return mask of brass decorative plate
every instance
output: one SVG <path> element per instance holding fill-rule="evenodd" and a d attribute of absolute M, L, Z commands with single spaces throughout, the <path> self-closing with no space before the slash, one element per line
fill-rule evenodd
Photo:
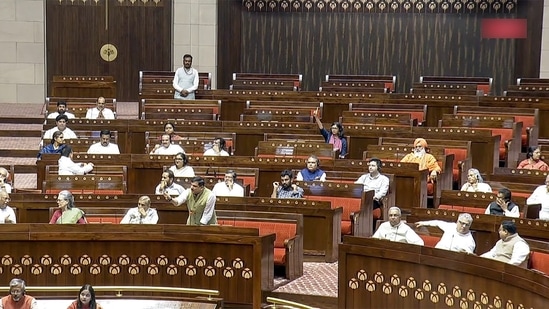
<path fill-rule="evenodd" d="M 113 61 L 117 58 L 117 53 L 118 55 L 117 49 L 114 45 L 110 44 L 105 44 L 101 47 L 100 51 L 100 55 L 102 59 L 108 62 Z"/>

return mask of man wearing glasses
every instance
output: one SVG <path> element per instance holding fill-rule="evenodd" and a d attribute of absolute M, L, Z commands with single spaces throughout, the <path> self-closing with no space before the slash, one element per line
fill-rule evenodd
<path fill-rule="evenodd" d="M 10 281 L 9 287 L 9 291 L 10 295 L 2 297 L 0 301 L 0 309 L 20 308 L 23 309 L 34 309 L 38 308 L 36 299 L 33 297 L 25 294 L 26 285 L 24 280 L 17 278 L 15 278 Z"/>
<path fill-rule="evenodd" d="M 439 220 L 422 221 L 416 222 L 416 227 L 431 226 L 437 227 L 445 232 L 435 247 L 436 248 L 458 252 L 473 253 L 475 249 L 476 245 L 475 241 L 470 231 L 470 227 L 473 221 L 473 219 L 471 215 L 467 213 L 461 213 L 458 217 L 458 219 L 456 223 L 447 222 Z"/>
<path fill-rule="evenodd" d="M 151 199 L 147 196 L 141 196 L 138 201 L 138 206 L 130 209 L 128 211 L 120 223 L 123 224 L 156 224 L 158 221 L 158 215 L 156 209 L 150 208 Z"/>

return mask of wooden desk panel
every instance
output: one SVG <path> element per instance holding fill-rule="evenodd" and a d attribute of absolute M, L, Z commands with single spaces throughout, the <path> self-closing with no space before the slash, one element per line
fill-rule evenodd
<path fill-rule="evenodd" d="M 15 277 L 23 277 L 30 286 L 71 285 L 78 286 L 85 282 L 92 282 L 96 285 L 122 285 L 182 287 L 219 290 L 226 303 L 250 305 L 258 309 L 262 302 L 260 291 L 273 289 L 273 248 L 275 235 L 258 236 L 258 230 L 216 226 L 203 227 L 172 225 L 114 225 L 104 224 L 74 225 L 18 224 L 0 226 L 0 239 L 4 246 L 1 279 L 6 282 Z"/>

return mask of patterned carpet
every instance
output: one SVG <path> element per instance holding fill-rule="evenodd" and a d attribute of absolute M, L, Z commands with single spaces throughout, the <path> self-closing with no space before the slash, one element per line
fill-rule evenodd
<path fill-rule="evenodd" d="M 276 289 L 272 292 L 279 293 L 303 294 L 310 295 L 316 295 L 320 296 L 333 297 L 337 298 L 338 294 L 338 262 L 330 263 L 320 263 L 306 262 L 304 265 L 304 276 L 290 282 L 286 281 L 278 283 Z"/>

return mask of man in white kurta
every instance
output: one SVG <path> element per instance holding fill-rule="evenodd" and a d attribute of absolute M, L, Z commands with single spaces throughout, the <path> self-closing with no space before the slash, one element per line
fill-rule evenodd
<path fill-rule="evenodd" d="M 101 133 L 100 138 L 100 142 L 95 143 L 90 146 L 87 152 L 89 154 L 120 154 L 119 146 L 113 143 L 110 143 L 111 136 L 109 130 L 102 130 Z"/>
<path fill-rule="evenodd" d="M 175 155 L 178 153 L 185 153 L 183 149 L 180 145 L 174 144 L 172 144 L 171 136 L 167 134 L 163 134 L 161 138 L 161 144 L 157 144 L 150 153 L 151 154 L 166 155 Z"/>
<path fill-rule="evenodd" d="M 86 119 L 115 119 L 115 117 L 114 112 L 110 109 L 105 107 L 105 98 L 103 97 L 99 97 L 96 103 L 96 107 L 88 109 L 86 115 Z"/>
<path fill-rule="evenodd" d="M 383 239 L 397 242 L 401 242 L 418 245 L 424 245 L 424 242 L 418 234 L 409 226 L 404 222 L 401 221 L 401 212 L 400 208 L 396 207 L 391 207 L 389 210 L 389 221 L 383 222 L 379 227 L 372 237 L 379 239 Z"/>
<path fill-rule="evenodd" d="M 236 178 L 236 172 L 229 170 L 225 175 L 224 182 L 220 182 L 216 184 L 212 190 L 215 196 L 236 197 L 244 197 L 244 188 L 239 184 L 235 182 Z"/>
<path fill-rule="evenodd" d="M 499 231 L 500 240 L 498 240 L 495 246 L 490 251 L 483 254 L 480 256 L 483 257 L 493 259 L 521 267 L 526 268 L 530 252 L 530 248 L 527 242 L 518 235 L 515 223 L 511 221 L 503 221 L 500 226 Z"/>
<path fill-rule="evenodd" d="M 440 240 L 435 247 L 436 248 L 459 252 L 474 253 L 476 245 L 475 241 L 470 231 L 470 227 L 473 221 L 473 219 L 471 215 L 467 213 L 461 213 L 458 217 L 457 222 L 447 222 L 439 220 L 422 221 L 416 222 L 416 227 L 429 226 L 434 226 L 444 231 L 444 232 Z"/>
<path fill-rule="evenodd" d="M 46 131 L 43 137 L 43 139 L 52 139 L 53 135 L 56 131 L 59 131 L 63 133 L 64 140 L 65 139 L 76 139 L 77 135 L 71 129 L 67 127 L 68 119 L 69 118 L 65 115 L 59 115 L 56 119 L 56 126 Z"/>
<path fill-rule="evenodd" d="M 156 209 L 150 207 L 151 199 L 147 196 L 141 196 L 138 201 L 138 206 L 130 209 L 128 211 L 120 223 L 123 224 L 156 224 L 158 221 L 158 215 Z"/>
<path fill-rule="evenodd" d="M 195 92 L 198 88 L 199 84 L 199 75 L 197 70 L 192 67 L 192 61 L 193 59 L 191 55 L 185 54 L 183 57 L 183 67 L 178 68 L 175 73 L 173 81 L 174 95 L 174 99 L 187 100 L 195 100 Z"/>

